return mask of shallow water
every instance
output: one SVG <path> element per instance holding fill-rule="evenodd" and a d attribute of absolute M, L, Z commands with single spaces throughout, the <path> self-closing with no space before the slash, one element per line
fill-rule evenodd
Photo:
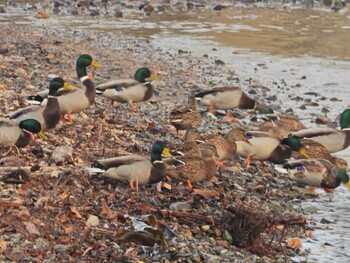
<path fill-rule="evenodd" d="M 82 16 L 52 15 L 49 20 L 37 20 L 33 18 L 33 13 L 17 10 L 17 15 L 10 13 L 0 15 L 0 25 L 13 23 L 100 30 L 149 38 L 152 43 L 172 52 L 180 49 L 190 51 L 192 56 L 202 57 L 205 53 L 214 59 L 219 59 L 225 62 L 225 67 L 236 71 L 242 79 L 252 77 L 272 89 L 277 89 L 276 83 L 280 84 L 280 90 L 275 90 L 278 98 L 275 104 L 280 104 L 283 109 L 292 108 L 297 115 L 301 116 L 307 126 L 316 126 L 313 121 L 317 115 L 325 115 L 320 111 L 326 106 L 330 111 L 327 116 L 335 119 L 343 109 L 350 106 L 350 26 L 350 13 L 331 13 L 324 9 L 297 9 L 287 6 L 281 9 L 267 9 L 245 8 L 212 14 L 206 11 L 199 13 L 184 12 L 180 14 L 170 13 L 146 17 L 141 13 L 135 13 L 122 19 L 118 19 L 108 16 L 97 18 Z M 350 246 L 349 225 L 347 220 L 350 216 L 350 196 L 345 187 L 340 187 L 332 196 L 321 192 L 319 197 L 313 202 L 304 202 L 303 207 L 314 206 L 318 208 L 317 213 L 311 215 L 320 226 L 325 226 L 319 222 L 323 218 L 336 222 L 330 226 L 333 230 L 318 230 L 314 232 L 316 239 L 305 239 L 303 249 L 311 249 L 311 255 L 305 258 L 294 258 L 295 262 L 305 259 L 322 262 L 348 262 L 350 255 L 346 248 Z M 318 102 L 319 106 L 307 106 L 306 110 L 299 109 L 302 103 L 290 99 L 295 96 L 306 97 Z M 336 154 L 350 162 L 350 149 Z M 303 94 L 311 91 L 318 92 L 319 96 Z M 321 246 L 327 242 L 333 246 Z M 330 101 L 335 97 L 339 101 Z"/>

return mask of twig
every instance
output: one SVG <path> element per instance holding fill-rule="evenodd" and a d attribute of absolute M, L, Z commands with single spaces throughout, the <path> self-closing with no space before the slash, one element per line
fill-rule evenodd
<path fill-rule="evenodd" d="M 177 217 L 181 217 L 189 219 L 195 219 L 209 223 L 211 223 L 215 225 L 218 224 L 218 221 L 216 217 L 210 216 L 200 215 L 184 212 L 173 211 L 162 209 L 164 210 L 158 210 L 164 215 L 173 216 Z"/>

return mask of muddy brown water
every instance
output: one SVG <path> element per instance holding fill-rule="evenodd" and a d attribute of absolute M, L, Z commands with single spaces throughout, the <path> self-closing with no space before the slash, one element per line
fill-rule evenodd
<path fill-rule="evenodd" d="M 242 8 L 220 12 L 190 12 L 158 14 L 147 18 L 140 12 L 126 14 L 125 18 L 119 19 L 109 16 L 94 18 L 87 16 L 51 15 L 49 20 L 36 20 L 32 13 L 23 12 L 20 8 L 4 14 L 0 14 L 0 24 L 28 24 L 112 32 L 147 38 L 154 44 L 170 51 L 185 50 L 191 52 L 191 55 L 200 57 L 206 54 L 215 59 L 219 59 L 225 62 L 225 66 L 233 69 L 243 78 L 253 78 L 274 89 L 273 83 L 287 83 L 286 87 L 276 91 L 278 102 L 283 109 L 291 108 L 300 116 L 308 126 L 316 126 L 313 121 L 317 115 L 325 115 L 320 111 L 325 107 L 331 111 L 326 115 L 333 119 L 344 109 L 350 107 L 350 14 L 347 10 L 335 13 L 323 8 L 307 9 L 287 6 L 283 8 Z M 348 218 L 350 218 L 350 194 L 344 187 L 340 187 L 332 197 L 320 191 L 320 197 L 313 202 L 306 202 L 302 206 L 316 208 L 317 212 L 311 215 L 321 227 L 320 219 L 325 218 L 335 223 L 328 226 L 332 230 L 316 230 L 314 239 L 304 239 L 303 249 L 311 249 L 311 256 L 294 258 L 294 261 L 310 260 L 320 262 L 348 262 L 350 255 L 347 249 L 350 245 L 350 239 Z M 319 102 L 318 106 L 308 107 L 304 110 L 300 109 L 301 103 L 290 99 L 293 95 L 310 98 Z M 350 162 L 350 149 L 335 154 Z M 307 97 L 304 92 L 318 92 L 319 97 Z M 333 246 L 324 246 L 326 242 Z M 326 97 L 325 101 L 319 98 Z"/>

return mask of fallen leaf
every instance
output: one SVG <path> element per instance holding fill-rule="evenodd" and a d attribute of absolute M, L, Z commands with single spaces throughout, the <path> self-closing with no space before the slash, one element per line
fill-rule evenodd
<path fill-rule="evenodd" d="M 0 251 L 5 251 L 7 249 L 7 245 L 6 241 L 5 241 L 2 239 L 0 239 Z"/>
<path fill-rule="evenodd" d="M 197 194 L 207 198 L 214 198 L 218 200 L 219 198 L 220 200 L 219 195 L 219 194 L 216 190 L 200 189 L 196 188 L 192 190 Z"/>
<path fill-rule="evenodd" d="M 83 219 L 78 210 L 75 206 L 71 206 L 70 209 L 76 216 L 77 218 L 82 219 Z"/>
<path fill-rule="evenodd" d="M 287 246 L 291 248 L 301 248 L 302 246 L 302 242 L 300 238 L 293 238 L 287 241 Z"/>
<path fill-rule="evenodd" d="M 107 219 L 112 220 L 118 217 L 118 215 L 112 212 L 112 211 L 109 207 L 107 203 L 104 200 L 102 203 L 102 212 L 101 210 L 102 215 L 104 215 Z"/>
<path fill-rule="evenodd" d="M 305 235 L 310 238 L 315 238 L 315 235 L 310 231 L 306 231 Z"/>
<path fill-rule="evenodd" d="M 43 11 L 39 11 L 36 15 L 36 18 L 39 19 L 48 19 L 50 17 L 49 14 Z"/>

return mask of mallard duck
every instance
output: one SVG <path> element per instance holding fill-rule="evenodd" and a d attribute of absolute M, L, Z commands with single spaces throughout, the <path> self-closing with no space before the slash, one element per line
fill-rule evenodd
<path fill-rule="evenodd" d="M 236 153 L 237 147 L 236 142 L 228 139 L 227 138 L 220 135 L 214 135 L 216 136 L 212 136 L 205 138 L 205 144 L 210 144 L 215 146 L 220 160 L 225 160 L 232 159 Z"/>
<path fill-rule="evenodd" d="M 60 108 L 56 95 L 57 90 L 63 87 L 64 89 L 68 90 L 72 90 L 74 89 L 61 78 L 59 77 L 51 80 L 49 87 L 49 92 L 47 102 L 45 106 L 35 105 L 30 106 L 20 109 L 19 109 L 14 112 L 9 114 L 10 119 L 14 120 L 15 122 L 19 123 L 23 120 L 30 119 L 34 119 L 38 121 L 41 125 L 42 132 L 54 128 L 60 120 Z"/>
<path fill-rule="evenodd" d="M 318 142 L 325 146 L 330 153 L 334 153 L 346 149 L 350 144 L 350 109 L 347 109 L 342 112 L 340 120 L 341 131 L 333 128 L 314 128 L 304 129 L 291 134 L 300 138 L 305 138 L 313 140 Z"/>
<path fill-rule="evenodd" d="M 133 103 L 146 101 L 153 96 L 154 89 L 152 84 L 149 79 L 154 80 L 159 80 L 159 78 L 151 74 L 151 71 L 147 68 L 139 68 L 135 74 L 134 79 L 129 79 L 113 80 L 105 83 L 99 84 L 96 88 L 96 92 L 100 95 L 109 99 L 113 101 L 117 101 L 121 103 L 129 103 L 130 106 L 133 112 L 137 112 L 137 111 Z"/>
<path fill-rule="evenodd" d="M 245 142 L 250 145 L 252 144 L 247 140 L 253 136 L 249 136 L 246 131 L 242 128 L 238 127 L 234 127 L 229 132 L 228 131 L 224 137 L 226 139 L 230 141 L 241 141 Z"/>
<path fill-rule="evenodd" d="M 165 166 L 162 160 L 162 154 L 163 154 L 169 157 L 173 157 L 169 152 L 168 148 L 165 147 L 166 143 L 162 141 L 156 141 L 152 147 L 150 160 L 142 156 L 138 155 L 130 155 L 100 160 L 95 162 L 96 167 L 101 169 L 96 173 L 102 173 L 102 177 L 110 178 L 118 181 L 125 182 L 129 182 L 131 188 L 134 189 L 134 182 L 140 185 L 151 184 L 157 183 L 163 179 L 165 175 Z"/>
<path fill-rule="evenodd" d="M 197 101 L 194 95 L 190 95 L 188 101 L 188 106 L 177 108 L 171 111 L 170 116 L 170 123 L 176 128 L 177 132 L 180 130 L 188 130 L 196 128 L 197 126 L 202 120 L 201 116 L 197 110 Z"/>
<path fill-rule="evenodd" d="M 200 100 L 202 104 L 209 106 L 209 111 L 214 114 L 215 108 L 226 110 L 228 119 L 237 120 L 229 115 L 227 110 L 236 108 L 249 109 L 255 109 L 262 113 L 273 113 L 273 110 L 265 106 L 258 102 L 254 99 L 250 98 L 245 92 L 243 92 L 241 88 L 236 86 L 221 86 L 217 87 L 212 88 L 214 89 L 199 92 L 195 94 L 195 97 Z"/>
<path fill-rule="evenodd" d="M 269 120 L 259 125 L 259 130 L 261 131 L 270 133 L 277 138 L 282 138 L 287 136 L 293 132 L 301 130 L 306 128 L 304 124 L 296 117 L 291 115 L 283 114 L 268 114 L 263 116 Z"/>
<path fill-rule="evenodd" d="M 169 149 L 171 154 L 176 157 L 177 156 L 183 156 L 187 154 L 198 156 L 201 154 L 199 144 L 203 143 L 204 142 L 202 139 L 200 134 L 197 129 L 188 129 L 190 130 L 186 130 L 184 141 L 183 143 L 177 144 L 173 144 L 169 145 Z"/>
<path fill-rule="evenodd" d="M 71 123 L 73 122 L 71 114 L 74 113 L 78 113 L 84 110 L 94 103 L 96 92 L 95 85 L 91 79 L 87 75 L 86 68 L 89 66 L 98 67 L 102 67 L 93 60 L 91 56 L 87 54 L 83 54 L 78 57 L 76 64 L 76 71 L 79 79 L 82 84 L 82 89 L 78 88 L 71 92 L 61 96 L 57 97 L 60 108 L 61 115 L 68 115 L 69 122 Z M 44 100 L 42 104 L 44 107 L 46 103 Z"/>
<path fill-rule="evenodd" d="M 345 170 L 340 169 L 327 160 L 319 159 L 299 159 L 301 160 L 289 161 L 288 163 L 284 164 L 284 168 L 288 169 L 288 174 L 290 178 L 303 185 L 307 185 L 315 187 L 320 187 L 324 188 L 333 189 L 337 187 L 342 183 L 346 184 L 346 185 L 350 191 L 350 186 L 349 177 Z"/>
<path fill-rule="evenodd" d="M 199 182 L 211 179 L 215 175 L 216 169 L 216 159 L 219 158 L 217 151 L 215 146 L 207 144 L 201 149 L 201 156 L 189 155 L 182 156 L 175 159 L 170 159 L 166 160 L 167 167 L 166 172 L 167 175 L 177 180 L 187 182 L 188 187 L 191 188 L 191 183 Z"/>
<path fill-rule="evenodd" d="M 292 154 L 292 151 L 298 151 L 302 154 L 307 158 L 309 158 L 306 152 L 302 149 L 302 145 L 299 139 L 295 137 L 289 137 L 285 138 L 281 141 L 277 139 L 269 137 L 254 137 L 249 140 L 251 145 L 245 142 L 241 141 L 236 141 L 237 149 L 237 154 L 243 157 L 247 157 L 247 167 L 250 163 L 250 159 L 254 160 L 263 161 L 270 161 L 276 164 L 283 164 L 286 160 L 291 158 Z"/>
<path fill-rule="evenodd" d="M 33 133 L 37 134 L 45 140 L 48 138 L 42 132 L 40 123 L 36 120 L 32 119 L 28 119 L 20 121 L 19 124 L 12 120 L 5 118 L 0 118 L 0 147 L 6 147 L 14 145 L 17 147 L 24 147 L 29 144 L 31 138 L 34 139 Z"/>

